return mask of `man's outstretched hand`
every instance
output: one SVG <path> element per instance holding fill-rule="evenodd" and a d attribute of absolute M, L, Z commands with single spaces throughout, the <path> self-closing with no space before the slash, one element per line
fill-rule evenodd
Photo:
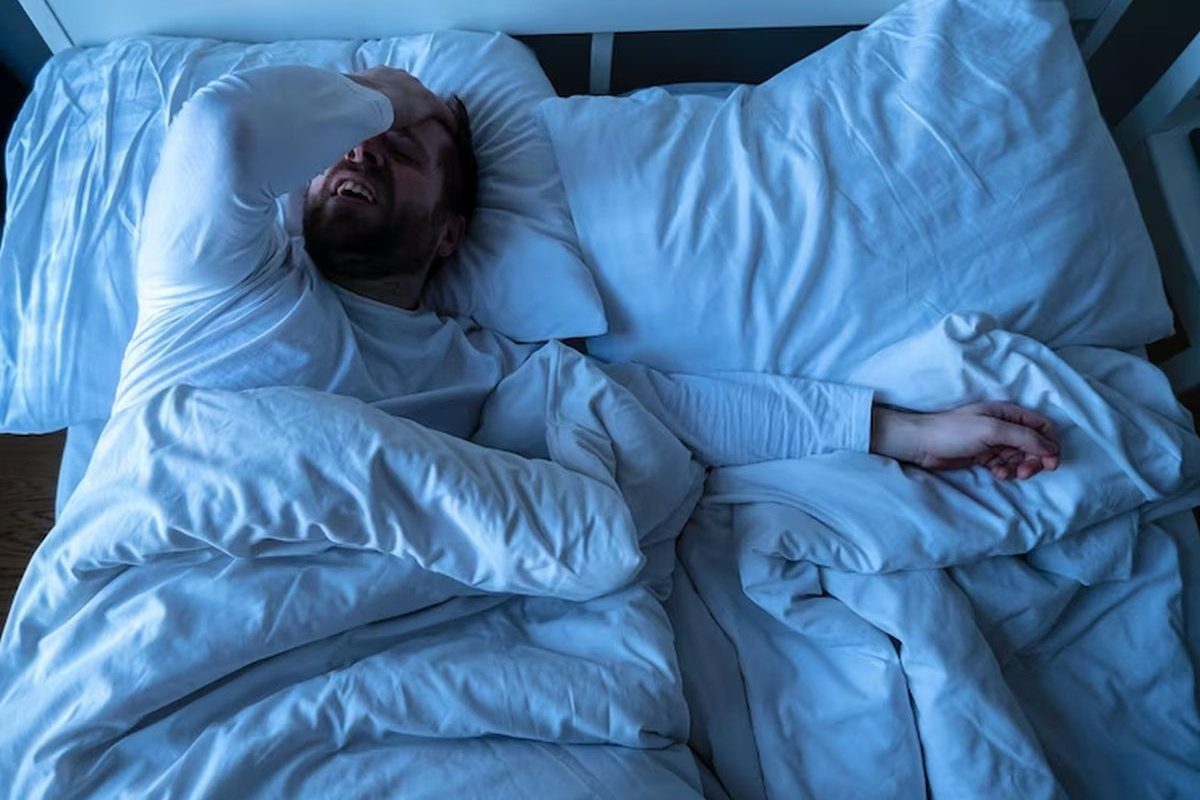
<path fill-rule="evenodd" d="M 1007 402 L 983 402 L 935 413 L 918 413 L 875 406 L 872 415 L 871 451 L 932 470 L 949 470 L 980 466 L 988 468 L 997 480 L 1026 479 L 1043 470 L 1053 470 L 1058 468 L 1061 444 L 1050 420 L 1040 414 Z"/>
<path fill-rule="evenodd" d="M 402 130 L 430 118 L 438 119 L 453 132 L 455 119 L 446 102 L 427 88 L 416 78 L 406 71 L 384 66 L 378 66 L 361 72 L 347 75 L 351 80 L 382 93 L 390 100 L 394 114 L 392 130 Z"/>

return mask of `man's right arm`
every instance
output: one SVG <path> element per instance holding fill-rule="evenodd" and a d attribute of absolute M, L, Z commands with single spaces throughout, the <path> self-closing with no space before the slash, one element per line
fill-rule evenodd
<path fill-rule="evenodd" d="M 235 285 L 282 254 L 287 238 L 275 222 L 275 199 L 301 186 L 362 141 L 387 130 L 393 123 L 393 104 L 384 93 L 338 73 L 308 66 L 263 67 L 225 76 L 200 89 L 184 106 L 171 125 L 148 193 L 140 234 L 137 273 L 138 300 L 144 308 L 181 303 L 212 296 Z"/>

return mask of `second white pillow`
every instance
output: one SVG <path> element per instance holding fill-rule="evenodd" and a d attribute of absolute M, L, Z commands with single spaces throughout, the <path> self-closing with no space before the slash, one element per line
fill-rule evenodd
<path fill-rule="evenodd" d="M 1168 334 L 1172 325 L 1154 255 L 1120 158 L 1100 116 L 1062 4 L 1040 0 L 1016 0 L 996 15 L 994 1 L 924 0 L 903 5 L 861 32 L 850 34 L 758 87 L 740 87 L 725 99 L 646 90 L 627 98 L 583 97 L 547 100 L 538 112 L 553 141 L 586 260 L 594 271 L 609 317 L 609 333 L 588 342 L 589 351 L 611 361 L 637 361 L 672 370 L 750 369 L 843 380 L 863 359 L 955 312 L 984 311 L 1009 329 L 1049 343 L 1135 347 Z"/>

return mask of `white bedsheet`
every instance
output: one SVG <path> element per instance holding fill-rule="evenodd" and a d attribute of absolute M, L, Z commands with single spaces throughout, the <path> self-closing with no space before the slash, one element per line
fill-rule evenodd
<path fill-rule="evenodd" d="M 1050 349 L 974 315 L 948 318 L 931 331 L 895 346 L 855 370 L 856 381 L 877 387 L 881 401 L 927 410 L 1001 395 L 1048 412 L 1063 433 L 1061 468 L 1024 482 L 997 483 L 983 470 L 931 473 L 869 455 L 844 452 L 715 471 L 679 545 L 687 575 L 679 577 L 672 609 L 691 707 L 705 725 L 692 741 L 735 798 L 984 797 L 1183 797 L 1200 785 L 1200 724 L 1195 691 L 1200 618 L 1196 527 L 1184 514 L 1200 500 L 1200 441 L 1162 374 L 1139 357 L 1099 348 Z"/>
<path fill-rule="evenodd" d="M 113 417 L 102 435 L 87 474 L 30 566 L 0 642 L 0 787 L 8 797 L 153 796 L 171 788 L 175 796 L 371 796 L 385 787 L 406 797 L 698 797 L 700 777 L 685 746 L 687 722 L 669 624 L 660 602 L 670 581 L 674 539 L 699 495 L 702 470 L 665 427 L 577 353 L 550 344 L 507 379 L 486 409 L 477 444 L 434 431 L 352 400 L 296 387 L 231 392 L 178 387 Z M 506 398 L 530 399 L 533 386 L 542 402 L 519 409 L 530 423 L 513 430 Z M 481 446 L 504 444 L 524 456 Z"/>
<path fill-rule="evenodd" d="M 859 366 L 855 378 L 885 401 L 927 410 L 1000 394 L 1049 412 L 1064 435 L 1063 467 L 1023 483 L 997 484 L 980 471 L 933 474 L 851 451 L 716 469 L 695 515 L 700 469 L 678 441 L 605 372 L 558 344 L 545 347 L 490 395 L 474 445 L 347 399 L 295 388 L 228 392 L 175 388 L 111 421 L 82 484 L 31 566 L 0 645 L 0 772 L 13 798 L 56 796 L 70 789 L 140 795 L 172 782 L 201 797 L 227 794 L 325 796 L 352 772 L 362 793 L 397 785 L 412 797 L 691 797 L 706 787 L 683 742 L 687 740 L 733 798 L 898 797 L 1166 796 L 1195 784 L 1200 753 L 1194 686 L 1199 612 L 1196 529 L 1177 515 L 1200 499 L 1200 444 L 1161 374 L 1138 356 L 1097 348 L 1051 349 L 973 316 L 955 317 Z M 661 603 L 671 585 L 676 533 L 686 524 L 668 616 Z M 446 414 L 443 396 L 429 396 L 401 411 L 423 420 L 423 402 Z"/>

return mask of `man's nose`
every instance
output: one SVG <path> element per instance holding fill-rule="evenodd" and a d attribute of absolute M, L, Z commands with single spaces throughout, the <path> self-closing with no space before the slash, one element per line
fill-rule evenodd
<path fill-rule="evenodd" d="M 369 167 L 377 167 L 382 165 L 383 161 L 383 156 L 373 140 L 366 140 L 355 147 L 347 153 L 346 159 L 354 163 L 363 165 Z"/>

